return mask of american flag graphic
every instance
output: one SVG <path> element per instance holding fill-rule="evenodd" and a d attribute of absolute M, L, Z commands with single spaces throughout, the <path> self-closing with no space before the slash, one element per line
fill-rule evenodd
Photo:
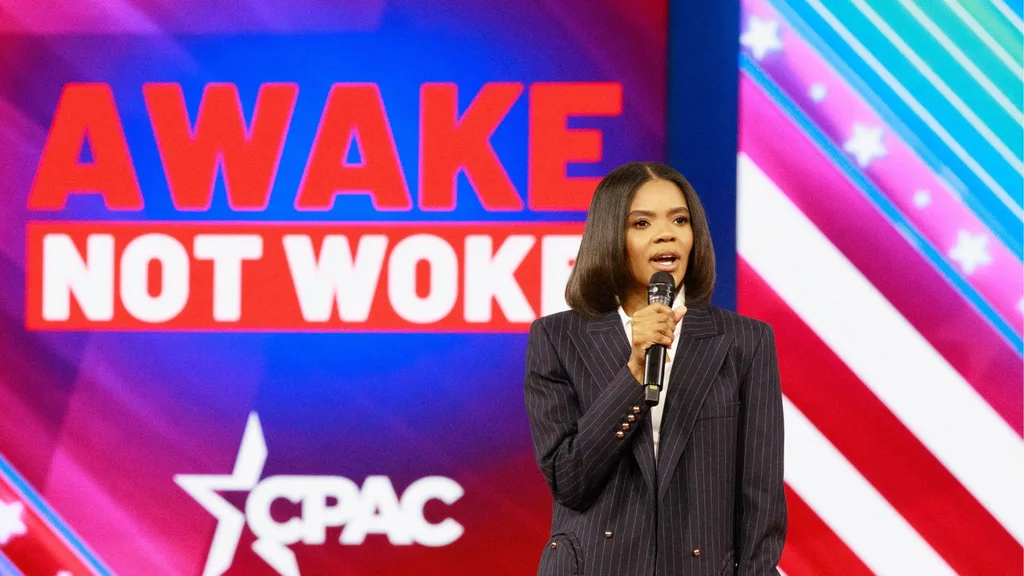
<path fill-rule="evenodd" d="M 770 322 L 776 331 L 786 411 L 786 479 L 791 524 L 781 567 L 786 574 L 1019 575 L 1024 571 L 1024 446 L 1022 439 L 1024 292 L 1022 211 L 1024 126 L 1021 7 L 994 0 L 743 0 L 741 27 L 738 193 L 739 311 Z"/>
<path fill-rule="evenodd" d="M 62 576 L 109 575 L 110 571 L 102 563 L 95 554 L 38 493 L 10 464 L 6 459 L 0 456 L 0 576 L 45 575 Z"/>

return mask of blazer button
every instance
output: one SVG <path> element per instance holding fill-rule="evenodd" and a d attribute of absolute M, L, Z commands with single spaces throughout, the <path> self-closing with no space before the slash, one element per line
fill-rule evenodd
<path fill-rule="evenodd" d="M 631 423 L 635 421 L 636 419 L 637 418 L 633 415 L 631 414 L 627 416 L 627 421 Z"/>
<path fill-rule="evenodd" d="M 604 534 L 606 538 L 610 538 L 613 536 L 613 532 L 609 530 L 610 531 L 605 531 Z"/>
<path fill-rule="evenodd" d="M 620 439 L 624 438 L 625 434 L 623 433 L 625 432 L 619 431 L 615 433 L 616 438 Z"/>
<path fill-rule="evenodd" d="M 699 549 L 695 549 L 694 551 L 693 549 L 693 556 L 695 557 L 699 557 L 700 555 L 700 551 Z"/>
<path fill-rule="evenodd" d="M 552 549 L 556 549 L 558 548 L 558 544 L 557 542 L 553 542 L 550 544 L 550 548 Z"/>
<path fill-rule="evenodd" d="M 630 424 L 628 423 L 623 423 L 622 426 L 622 430 L 629 430 L 630 428 Z"/>
<path fill-rule="evenodd" d="M 634 414 L 639 414 L 641 410 L 642 409 L 638 406 L 634 406 L 633 405 L 632 410 Z"/>

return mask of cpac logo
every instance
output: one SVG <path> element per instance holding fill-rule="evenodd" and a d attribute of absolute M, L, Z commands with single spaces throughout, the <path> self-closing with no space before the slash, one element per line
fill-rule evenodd
<path fill-rule="evenodd" d="M 273 476 L 260 480 L 268 452 L 258 416 L 255 412 L 249 416 L 232 475 L 175 475 L 174 481 L 219 521 L 202 576 L 220 576 L 230 568 L 246 521 L 257 538 L 252 547 L 253 551 L 283 576 L 300 576 L 295 554 L 287 547 L 300 541 L 306 544 L 325 544 L 326 527 L 345 526 L 338 541 L 344 545 L 361 545 L 367 534 L 386 534 L 392 545 L 410 545 L 414 543 L 435 547 L 451 544 L 463 534 L 464 528 L 451 517 L 433 525 L 423 517 L 423 508 L 428 501 L 436 499 L 451 505 L 463 496 L 464 490 L 458 483 L 446 477 L 434 476 L 422 478 L 412 483 L 398 499 L 387 476 L 368 476 L 361 488 L 348 478 L 328 476 Z M 302 504 L 300 515 L 280 523 L 271 516 L 270 505 L 279 498 Z M 249 491 L 244 514 L 219 495 L 217 491 Z"/>

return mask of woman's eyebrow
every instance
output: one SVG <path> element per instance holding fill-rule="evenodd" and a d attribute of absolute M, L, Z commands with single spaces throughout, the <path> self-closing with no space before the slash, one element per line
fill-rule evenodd
<path fill-rule="evenodd" d="M 633 210 L 628 213 L 626 217 L 635 217 L 639 216 L 650 217 L 654 217 L 656 213 L 646 210 Z M 684 214 L 688 214 L 689 212 L 688 208 L 684 206 L 679 206 L 668 211 L 668 215 Z"/>

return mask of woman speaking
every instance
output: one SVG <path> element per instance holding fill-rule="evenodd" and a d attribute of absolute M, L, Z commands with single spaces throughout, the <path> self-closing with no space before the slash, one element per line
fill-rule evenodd
<path fill-rule="evenodd" d="M 659 163 L 629 163 L 613 170 L 599 184 L 592 199 L 576 263 L 567 284 L 566 297 L 571 310 L 540 318 L 531 327 L 526 357 L 525 394 L 536 458 L 555 499 L 550 535 L 540 558 L 539 575 L 700 576 L 776 574 L 785 536 L 787 519 L 783 482 L 783 426 L 782 401 L 773 332 L 767 324 L 709 305 L 715 277 L 715 259 L 706 217 L 695 191 L 678 171 Z M 649 280 L 657 273 L 669 274 L 676 295 L 672 306 L 649 302 Z M 660 372 L 645 365 L 650 347 L 663 345 L 664 381 L 660 388 L 645 385 Z"/>

